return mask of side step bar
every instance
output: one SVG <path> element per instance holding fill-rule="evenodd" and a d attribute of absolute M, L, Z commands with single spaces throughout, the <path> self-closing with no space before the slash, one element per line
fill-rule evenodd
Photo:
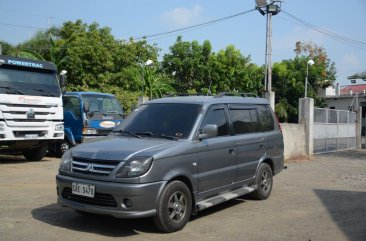
<path fill-rule="evenodd" d="M 256 188 L 256 186 L 246 186 L 239 188 L 226 193 L 221 194 L 199 202 L 197 202 L 196 206 L 196 210 L 199 211 L 210 207 L 223 202 L 233 199 L 251 192 L 255 190 Z"/>

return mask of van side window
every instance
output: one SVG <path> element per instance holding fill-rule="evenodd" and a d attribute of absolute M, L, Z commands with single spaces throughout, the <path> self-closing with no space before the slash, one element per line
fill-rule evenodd
<path fill-rule="evenodd" d="M 274 120 L 269 106 L 267 105 L 259 105 L 257 106 L 260 122 L 261 122 L 262 130 L 263 132 L 270 131 L 274 130 Z"/>
<path fill-rule="evenodd" d="M 214 107 L 215 108 L 211 108 L 207 113 L 202 125 L 203 126 L 207 124 L 216 124 L 218 127 L 218 136 L 225 136 L 229 135 L 228 129 L 228 125 L 223 106 L 222 108 Z"/>
<path fill-rule="evenodd" d="M 234 132 L 236 134 L 243 134 L 248 133 L 259 132 L 261 131 L 260 126 L 258 115 L 255 109 L 230 109 L 229 111 L 231 119 L 233 124 Z"/>

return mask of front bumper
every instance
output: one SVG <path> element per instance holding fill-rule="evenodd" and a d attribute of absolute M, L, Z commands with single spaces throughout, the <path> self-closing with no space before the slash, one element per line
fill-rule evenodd
<path fill-rule="evenodd" d="M 59 205 L 86 212 L 113 216 L 119 218 L 138 218 L 154 216 L 156 213 L 156 209 L 159 197 L 162 190 L 166 183 L 165 181 L 141 184 L 132 184 L 108 182 L 76 178 L 58 174 L 56 177 L 58 200 Z M 115 205 L 104 205 L 104 203 L 99 200 L 99 202 L 94 202 L 93 198 L 87 198 L 71 194 L 72 182 L 94 185 L 96 195 L 104 195 L 101 200 L 107 196 L 110 199 L 115 199 Z M 127 199 L 131 200 L 132 206 L 128 208 L 122 202 Z"/>

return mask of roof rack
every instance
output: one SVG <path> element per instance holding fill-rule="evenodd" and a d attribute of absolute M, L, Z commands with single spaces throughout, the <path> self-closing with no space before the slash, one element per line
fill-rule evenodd
<path fill-rule="evenodd" d="M 254 97 L 258 98 L 258 97 L 256 94 L 252 93 L 246 93 L 230 92 L 222 92 L 217 94 L 213 97 L 216 98 L 221 98 L 225 96 L 229 96 L 246 97 Z"/>
<path fill-rule="evenodd" d="M 207 96 L 207 94 L 199 93 L 174 93 L 170 94 L 164 95 L 164 97 L 172 97 L 187 96 Z M 211 96 L 210 94 L 209 96 Z"/>

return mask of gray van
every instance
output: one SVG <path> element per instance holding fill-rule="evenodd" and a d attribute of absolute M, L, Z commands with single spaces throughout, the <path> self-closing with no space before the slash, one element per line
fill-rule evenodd
<path fill-rule="evenodd" d="M 108 215 L 120 218 L 130 218 L 153 217 L 156 225 L 161 231 L 172 232 L 182 229 L 194 213 L 201 210 L 248 193 L 257 199 L 263 200 L 269 197 L 273 184 L 273 176 L 283 170 L 284 164 L 282 131 L 266 99 L 252 97 L 230 96 L 221 94 L 214 96 L 196 96 L 172 97 L 153 100 L 139 106 L 115 129 L 111 135 L 96 142 L 79 145 L 67 151 L 62 158 L 56 179 L 58 200 L 59 205 L 72 208 L 81 213 L 90 213 Z"/>

